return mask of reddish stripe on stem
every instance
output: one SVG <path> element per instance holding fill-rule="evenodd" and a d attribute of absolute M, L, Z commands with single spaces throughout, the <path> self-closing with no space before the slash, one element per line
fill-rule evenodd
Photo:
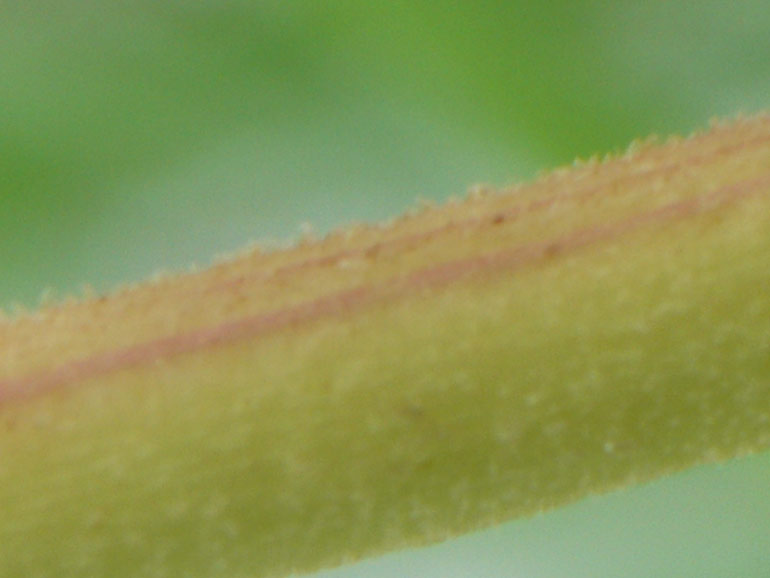
<path fill-rule="evenodd" d="M 715 159 L 733 154 L 743 149 L 770 143 L 770 134 L 736 144 L 720 147 L 711 153 L 693 155 L 679 161 L 648 169 L 629 175 L 622 175 L 611 178 L 605 182 L 595 183 L 566 192 L 558 193 L 545 198 L 531 201 L 505 209 L 495 211 L 490 214 L 451 222 L 429 230 L 397 236 L 389 240 L 369 244 L 361 248 L 339 250 L 331 254 L 302 260 L 278 267 L 274 270 L 263 274 L 255 274 L 221 282 L 209 288 L 206 292 L 218 292 L 246 282 L 256 282 L 278 275 L 289 275 L 312 268 L 333 265 L 343 260 L 363 257 L 376 251 L 396 249 L 417 246 L 434 239 L 449 231 L 462 231 L 478 227 L 490 222 L 513 221 L 523 215 L 543 211 L 562 201 L 586 200 L 605 191 L 608 186 L 613 186 L 634 184 L 639 185 L 652 178 L 675 173 L 684 166 L 699 166 L 711 162 Z M 688 143 L 711 135 L 707 133 L 691 139 Z"/>
<path fill-rule="evenodd" d="M 258 338 L 291 326 L 362 309 L 367 305 L 406 296 L 422 289 L 437 289 L 476 275 L 515 271 L 538 262 L 555 252 L 562 255 L 599 242 L 612 240 L 651 224 L 674 221 L 699 214 L 751 197 L 767 193 L 770 188 L 770 175 L 681 201 L 670 203 L 649 211 L 643 212 L 616 223 L 578 230 L 561 237 L 433 266 L 395 277 L 375 285 L 355 287 L 283 309 L 159 339 L 69 362 L 49 371 L 0 381 L 0 405 L 12 400 L 26 398 L 60 387 L 118 371 L 168 360 L 184 354 L 245 340 Z"/>

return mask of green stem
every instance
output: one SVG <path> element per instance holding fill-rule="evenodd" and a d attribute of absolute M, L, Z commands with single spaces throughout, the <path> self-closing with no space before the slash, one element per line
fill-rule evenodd
<path fill-rule="evenodd" d="M 171 277 L 98 299 L 63 304 L 0 324 L 0 574 L 48 576 L 283 576 L 403 547 L 425 544 L 694 465 L 766 449 L 770 441 L 770 118 L 760 117 L 719 127 L 687 140 L 643 147 L 617 159 L 557 172 L 528 186 L 421 211 L 385 226 L 352 228 L 280 253 L 249 252 L 201 272 Z"/>

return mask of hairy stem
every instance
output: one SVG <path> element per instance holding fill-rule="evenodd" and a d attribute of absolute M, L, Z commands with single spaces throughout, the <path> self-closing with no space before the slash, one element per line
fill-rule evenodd
<path fill-rule="evenodd" d="M 689 139 L 637 146 L 622 157 L 558 171 L 528 185 L 424 209 L 384 225 L 352 227 L 278 253 L 252 250 L 199 272 L 167 277 L 99 298 L 63 303 L 0 324 L 0 574 L 39 576 L 284 576 L 402 547 L 424 544 L 694 465 L 766 449 L 770 441 L 770 121 L 764 116 L 719 126 Z"/>

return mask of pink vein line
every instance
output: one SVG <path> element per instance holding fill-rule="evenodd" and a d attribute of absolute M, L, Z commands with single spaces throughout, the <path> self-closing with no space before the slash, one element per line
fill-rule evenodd
<path fill-rule="evenodd" d="M 557 253 L 564 254 L 601 241 L 611 240 L 634 231 L 646 225 L 681 219 L 769 192 L 770 176 L 727 187 L 696 197 L 664 205 L 615 223 L 577 230 L 556 239 L 532 243 L 491 253 L 449 262 L 395 277 L 376 285 L 356 287 L 283 309 L 177 335 L 170 336 L 66 363 L 49 371 L 0 381 L 0 404 L 16 399 L 26 398 L 62 386 L 135 367 L 161 363 L 181 355 L 238 341 L 257 338 L 288 327 L 343 313 L 350 313 L 371 304 L 402 297 L 419 290 L 441 288 L 454 282 L 480 274 L 504 271 L 511 273 Z"/>
<path fill-rule="evenodd" d="M 278 267 L 271 271 L 238 277 L 220 282 L 205 289 L 205 294 L 217 292 L 248 282 L 255 282 L 279 275 L 287 275 L 316 267 L 332 265 L 342 260 L 366 256 L 376 251 L 416 246 L 439 237 L 444 233 L 455 230 L 461 231 L 482 225 L 490 221 L 513 221 L 523 215 L 547 209 L 559 202 L 573 200 L 586 200 L 604 191 L 609 184 L 616 186 L 621 183 L 640 183 L 655 176 L 661 176 L 675 172 L 683 166 L 698 166 L 718 157 L 725 156 L 748 147 L 765 144 L 770 140 L 770 136 L 764 135 L 735 144 L 720 147 L 710 153 L 693 155 L 679 161 L 643 170 L 630 176 L 624 175 L 613 176 L 599 183 L 594 183 L 571 192 L 554 194 L 549 197 L 519 204 L 509 208 L 502 208 L 485 215 L 450 222 L 429 230 L 397 236 L 391 239 L 370 244 L 361 248 L 343 249 L 327 255 L 305 259 Z M 704 138 L 710 135 L 704 134 L 697 137 Z"/>

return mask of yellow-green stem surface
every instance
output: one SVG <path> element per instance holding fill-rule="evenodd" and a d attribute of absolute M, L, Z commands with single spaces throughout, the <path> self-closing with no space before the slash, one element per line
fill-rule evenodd
<path fill-rule="evenodd" d="M 245 252 L 204 271 L 166 277 L 103 297 L 56 305 L 0 322 L 0 576 L 168 576 L 253 578 L 314 569 L 398 548 L 428 543 L 694 465 L 762 450 L 770 443 L 770 119 L 764 116 L 718 126 L 689 139 L 637 146 L 622 157 L 561 170 L 525 186 L 422 209 L 386 225 L 353 227 L 278 253 Z"/>

